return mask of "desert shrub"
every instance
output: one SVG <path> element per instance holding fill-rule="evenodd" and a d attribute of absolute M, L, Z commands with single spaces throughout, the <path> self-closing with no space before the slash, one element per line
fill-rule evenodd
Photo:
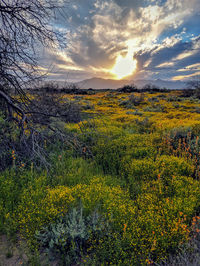
<path fill-rule="evenodd" d="M 180 97 L 184 97 L 187 98 L 193 96 L 195 94 L 195 90 L 193 89 L 184 89 L 180 92 L 182 92 L 180 96 Z"/>
<path fill-rule="evenodd" d="M 18 207 L 18 205 L 25 190 L 30 190 L 30 186 L 32 188 L 36 186 L 35 183 L 39 174 L 31 166 L 31 169 L 26 169 L 25 164 L 18 165 L 20 166 L 15 165 L 10 169 L 8 169 L 0 174 L 0 231 L 2 230 L 9 235 L 15 233 L 16 228 L 16 224 L 14 221 L 14 214 Z M 45 185 L 47 180 L 44 173 L 39 173 L 44 175 L 40 183 L 41 187 Z"/>
<path fill-rule="evenodd" d="M 162 150 L 167 154 L 173 154 L 177 156 L 177 157 L 181 157 L 188 161 L 192 162 L 194 167 L 192 171 L 191 170 L 191 175 L 195 178 L 199 178 L 200 176 L 200 169 L 199 165 L 200 159 L 199 153 L 200 155 L 199 138 L 198 131 L 198 124 L 195 125 L 197 126 L 193 125 L 193 130 L 192 127 L 182 127 L 171 130 L 168 135 L 163 138 L 163 143 L 161 147 Z"/>
<path fill-rule="evenodd" d="M 72 147 L 72 133 L 66 130 L 66 122 L 79 122 L 81 118 L 80 106 L 71 101 L 63 99 L 60 95 L 51 93 L 45 93 L 45 91 L 37 91 L 32 96 L 32 100 L 26 103 L 28 109 L 26 113 L 27 117 L 28 117 L 25 123 L 17 122 L 17 117 L 10 122 L 9 116 L 7 116 L 0 114 L 0 144 L 2 148 L 0 150 L 0 170 L 4 170 L 6 167 L 10 167 L 14 161 L 16 165 L 20 165 L 22 163 L 31 164 L 32 162 L 39 167 L 44 167 L 48 168 L 50 165 L 48 155 L 48 147 L 52 146 L 52 144 L 67 149 Z"/>
<path fill-rule="evenodd" d="M 143 111 L 148 112 L 165 112 L 166 110 L 167 109 L 163 106 L 159 104 L 156 105 L 148 106 L 143 109 Z"/>
<path fill-rule="evenodd" d="M 16 212 L 16 223 L 19 228 L 21 232 L 29 241 L 33 241 L 35 231 L 41 229 L 41 227 L 46 225 L 50 222 L 54 220 L 63 214 L 66 213 L 69 208 L 70 204 L 72 204 L 74 200 L 71 194 L 71 189 L 67 187 L 59 188 L 52 190 L 46 188 L 45 179 L 41 176 L 37 181 L 36 179 L 34 185 L 29 187 L 23 191 L 20 203 Z"/>
<path fill-rule="evenodd" d="M 159 99 L 156 97 L 151 97 L 153 98 L 148 98 L 148 101 L 151 102 L 159 102 Z"/>
<path fill-rule="evenodd" d="M 33 241 L 34 237 L 35 231 L 40 229 L 44 226 L 67 213 L 69 209 L 73 207 L 76 202 L 76 205 L 80 198 L 83 205 L 87 214 L 99 207 L 102 208 L 102 201 L 103 203 L 103 209 L 108 207 L 109 204 L 111 204 L 112 200 L 119 200 L 125 199 L 125 195 L 123 191 L 118 187 L 108 187 L 105 183 L 98 179 L 91 181 L 89 185 L 79 184 L 72 188 L 61 186 L 59 186 L 53 189 L 47 188 L 44 186 L 44 182 L 43 178 L 39 178 L 36 182 L 34 187 L 31 187 L 25 190 L 24 190 L 21 201 L 18 208 L 16 215 L 17 222 L 19 225 L 19 227 L 24 236 Z M 112 214 L 108 212 L 106 215 L 107 216 Z M 116 208 L 115 212 L 118 212 Z"/>
<path fill-rule="evenodd" d="M 175 108 L 179 108 L 181 106 L 179 104 L 175 102 L 176 103 L 172 103 L 172 106 Z"/>
<path fill-rule="evenodd" d="M 72 98 L 76 101 L 79 102 L 83 100 L 83 96 L 77 95 L 76 95 Z"/>
<path fill-rule="evenodd" d="M 60 89 L 60 92 L 67 94 L 83 95 L 85 95 L 90 94 L 90 90 L 81 89 L 77 84 L 71 83 L 72 84 L 67 84 Z"/>
<path fill-rule="evenodd" d="M 133 159 L 129 161 L 126 160 L 126 162 L 124 166 L 125 171 L 122 174 L 126 177 L 128 177 L 129 183 L 135 182 L 135 180 L 139 181 L 140 180 L 147 180 L 152 178 L 155 174 L 156 166 L 154 162 L 149 158 L 144 158 L 142 159 Z"/>
<path fill-rule="evenodd" d="M 142 93 L 140 94 L 137 96 L 136 96 L 133 94 L 132 93 L 129 97 L 128 103 L 129 102 L 128 104 L 134 104 L 132 105 L 136 106 L 140 104 L 144 101 L 144 94 Z"/>
<path fill-rule="evenodd" d="M 49 184 L 54 186 L 59 185 L 66 185 L 71 187 L 72 186 L 79 184 L 85 184 L 89 183 L 93 176 L 97 175 L 101 176 L 103 173 L 102 169 L 96 164 L 94 160 L 87 160 L 81 157 L 75 158 L 74 156 L 70 156 L 67 154 L 63 154 L 59 153 L 55 155 L 53 159 L 52 166 L 49 172 L 48 182 Z"/>
<path fill-rule="evenodd" d="M 129 161 L 126 156 L 122 162 L 122 166 L 121 176 L 127 180 L 128 186 L 131 192 L 133 191 L 135 186 L 139 186 L 143 181 L 147 182 L 151 180 L 155 180 L 161 177 L 163 181 L 167 186 L 171 181 L 173 176 L 191 176 L 194 171 L 194 166 L 186 161 L 182 158 L 178 158 L 173 156 L 162 156 L 157 158 L 155 160 L 147 157 L 142 159 L 131 159 L 129 156 Z M 140 191 L 139 187 L 138 187 L 139 191 Z"/>
<path fill-rule="evenodd" d="M 156 167 L 161 176 L 171 176 L 175 175 L 186 176 L 191 176 L 194 170 L 194 165 L 193 167 L 192 163 L 186 161 L 185 158 L 180 158 L 173 156 L 168 156 L 165 155 L 158 157 L 156 161 Z"/>
<path fill-rule="evenodd" d="M 132 158 L 143 158 L 148 156 L 151 157 L 155 156 L 156 151 L 151 142 L 151 139 L 148 140 L 148 134 L 143 137 L 137 134 L 131 136 L 120 136 L 116 138 L 104 139 L 100 139 L 93 148 L 93 152 L 96 160 L 98 164 L 102 166 L 105 173 L 116 175 L 121 175 L 121 172 L 124 172 L 124 160 L 128 161 Z"/>
<path fill-rule="evenodd" d="M 106 141 L 102 139 L 98 141 L 97 145 L 93 146 L 93 151 L 95 156 L 95 160 L 96 160 L 98 164 L 102 165 L 103 170 L 106 174 L 107 173 L 115 175 L 115 174 L 119 174 L 121 165 L 121 160 L 124 155 L 125 157 L 127 146 L 126 144 L 122 144 L 118 139 L 114 140 L 110 140 Z"/>
<path fill-rule="evenodd" d="M 126 114 L 130 115 L 134 115 L 141 116 L 143 115 L 143 113 L 137 110 L 135 112 L 131 111 L 126 112 Z"/>
<path fill-rule="evenodd" d="M 143 93 L 141 93 L 137 95 L 136 95 L 132 93 L 128 98 L 128 99 L 121 101 L 120 101 L 119 105 L 122 106 L 126 107 L 125 108 L 131 109 L 133 108 L 134 110 L 134 107 L 139 105 L 144 102 L 144 97 Z"/>
<path fill-rule="evenodd" d="M 197 124 L 190 127 L 183 127 L 175 128 L 170 131 L 166 137 L 166 139 L 170 148 L 174 150 L 179 155 L 183 155 L 183 154 L 191 156 L 198 156 L 199 151 L 199 144 L 198 146 L 199 140 L 199 129 L 198 131 L 199 125 Z"/>
<path fill-rule="evenodd" d="M 161 88 L 153 84 L 146 84 L 146 86 L 145 84 L 141 90 L 145 92 L 153 93 L 158 92 L 166 92 L 170 91 L 165 88 Z"/>
<path fill-rule="evenodd" d="M 197 105 L 194 109 L 195 110 L 190 111 L 193 113 L 200 113 L 200 109 Z"/>
<path fill-rule="evenodd" d="M 166 100 L 169 102 L 179 102 L 183 101 L 183 99 L 177 96 L 169 96 Z"/>
<path fill-rule="evenodd" d="M 42 201 L 39 192 L 35 193 L 35 189 L 23 195 L 23 203 L 19 207 L 19 221 L 20 227 L 27 237 L 27 232 L 32 232 L 32 238 L 36 230 L 41 230 L 44 225 L 48 226 L 49 222 L 53 223 L 60 215 L 65 216 L 69 209 L 77 205 L 80 199 L 87 217 L 93 213 L 97 208 L 99 212 L 108 221 L 109 225 L 106 232 L 106 236 L 100 237 L 99 241 L 91 240 L 90 256 L 94 257 L 95 261 L 105 264 L 111 263 L 120 265 L 145 264 L 149 258 L 156 261 L 166 258 L 168 252 L 176 250 L 177 246 L 183 241 L 187 241 L 189 232 L 188 223 L 192 216 L 199 207 L 199 182 L 187 177 L 174 177 L 172 183 L 167 186 L 159 179 L 148 182 L 144 182 L 141 186 L 142 193 L 138 194 L 135 200 L 131 200 L 128 193 L 119 187 L 115 186 L 106 185 L 106 179 L 94 179 L 87 185 L 78 185 L 72 188 L 63 187 L 59 187 L 52 189 L 45 189 L 45 195 L 40 186 L 40 193 L 43 193 Z M 174 193 L 172 195 L 170 186 L 173 186 Z"/>
<path fill-rule="evenodd" d="M 113 98 L 117 98 L 117 96 L 114 92 L 114 91 L 111 90 L 111 92 L 108 88 L 108 93 L 106 93 L 105 98 L 107 99 L 111 98 L 112 99 Z"/>
<path fill-rule="evenodd" d="M 39 91 L 41 91 L 45 93 L 59 93 L 59 87 L 58 83 L 54 82 L 45 82 L 39 89 L 39 87 L 32 91 L 34 94 L 34 90 L 36 94 Z"/>
<path fill-rule="evenodd" d="M 135 122 L 137 126 L 138 130 L 138 132 L 142 134 L 145 133 L 149 133 L 153 132 L 154 128 L 154 124 L 153 121 L 152 121 L 147 117 L 145 117 L 145 118 L 141 120 L 142 119 L 136 119 Z"/>
<path fill-rule="evenodd" d="M 195 136 L 199 136 L 200 134 L 200 124 L 194 124 L 193 126 L 192 124 L 191 130 L 193 135 Z"/>
<path fill-rule="evenodd" d="M 52 117 L 54 118 L 56 117 L 61 120 L 65 122 L 79 122 L 81 119 L 80 105 L 75 101 L 71 101 L 66 98 L 63 98 L 60 94 L 46 93 L 44 92 L 46 91 L 38 91 L 34 96 L 34 97 L 31 102 L 30 108 L 32 111 L 31 115 L 32 115 L 35 122 L 40 123 L 50 123 Z"/>
<path fill-rule="evenodd" d="M 97 103 L 97 105 L 101 106 L 104 105 L 103 101 L 101 100 L 100 99 Z"/>
<path fill-rule="evenodd" d="M 15 153 L 15 160 L 17 159 L 18 161 L 18 157 L 20 153 L 20 145 L 19 141 L 20 131 L 14 122 L 8 121 L 3 114 L 0 114 L 0 147 L 1 145 L 0 152 L 0 171 L 4 170 L 7 167 L 11 166 L 13 162 L 12 152 L 14 151 Z M 17 156 L 16 154 L 16 149 L 18 152 Z"/>
<path fill-rule="evenodd" d="M 177 252 L 174 254 L 170 254 L 170 256 L 165 260 L 158 264 L 161 266 L 174 266 L 172 265 L 185 266 L 192 265 L 194 266 L 199 265 L 200 259 L 200 223 L 199 225 L 200 217 L 195 215 L 192 219 L 192 223 L 191 227 L 190 238 L 188 242 L 181 244 L 178 248 Z"/>
<path fill-rule="evenodd" d="M 191 137 L 191 127 L 177 127 L 179 128 L 174 128 L 171 130 L 170 131 L 167 136 L 170 140 L 171 145 L 172 145 L 174 149 L 178 148 L 179 142 L 185 139 L 186 141 L 186 138 Z"/>
<path fill-rule="evenodd" d="M 94 239 L 98 243 L 105 235 L 108 230 L 108 225 L 101 215 L 96 211 L 92 212 L 90 215 L 86 216 L 81 205 L 79 208 L 74 208 L 65 215 L 61 217 L 54 222 L 45 227 L 40 231 L 36 231 L 36 237 L 40 244 L 45 250 L 51 260 L 56 258 L 61 259 L 62 263 L 67 264 L 67 265 L 75 262 L 79 262 L 82 257 L 87 254 L 88 250 L 91 249 L 91 243 Z"/>
<path fill-rule="evenodd" d="M 88 101 L 83 101 L 82 104 L 81 108 L 83 109 L 81 110 L 94 110 L 94 105 L 90 103 L 92 102 Z"/>
<path fill-rule="evenodd" d="M 157 99 L 158 98 L 165 100 L 167 97 L 168 96 L 164 94 L 161 94 L 157 95 Z"/>
<path fill-rule="evenodd" d="M 140 90 L 133 84 L 131 85 L 126 85 L 121 88 L 120 88 L 116 91 L 123 93 L 128 93 L 137 92 Z"/>
<path fill-rule="evenodd" d="M 18 202 L 20 191 L 19 186 L 16 181 L 8 172 L 3 172 L 5 173 L 1 173 L 0 178 L 0 232 L 7 232 L 8 234 L 8 225 L 10 218 L 10 213 L 11 215 L 14 209 L 15 211 L 16 205 L 17 200 Z"/>
<path fill-rule="evenodd" d="M 142 116 L 144 114 L 142 112 L 136 109 L 136 111 L 132 113 L 135 115 Z"/>

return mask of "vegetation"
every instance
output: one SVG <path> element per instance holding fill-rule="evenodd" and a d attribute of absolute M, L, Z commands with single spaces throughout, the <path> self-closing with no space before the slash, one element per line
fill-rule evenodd
<path fill-rule="evenodd" d="M 5 265 L 23 264 L 28 265 L 75 265 L 156 265 L 182 263 L 182 259 L 187 262 L 199 264 L 200 212 L 200 158 L 199 139 L 200 133 L 199 82 L 191 82 L 192 89 L 171 92 L 148 84 L 141 91 L 133 84 L 114 91 L 105 91 L 96 93 L 93 89 L 83 90 L 73 85 L 61 89 L 55 84 L 46 84 L 41 88 L 27 90 L 39 73 L 36 57 L 38 46 L 54 44 L 55 36 L 48 24 L 56 13 L 55 1 L 23 0 L 14 0 L 0 2 L 0 186 L 0 231 L 1 235 L 0 246 L 0 261 Z"/>
<path fill-rule="evenodd" d="M 184 98 L 181 91 L 161 92 L 123 93 L 118 91 L 76 95 L 49 92 L 47 99 L 37 90 L 31 97 L 35 104 L 42 104 L 48 113 L 49 108 L 54 108 L 51 112 L 56 116 L 45 125 L 38 126 L 38 130 L 43 131 L 46 137 L 42 147 L 48 166 L 40 163 L 40 157 L 24 156 L 19 147 L 19 129 L 14 124 L 8 123 L 4 114 L 0 115 L 1 133 L 7 136 L 7 144 L 0 139 L 1 144 L 0 157 L 1 166 L 0 179 L 0 230 L 14 246 L 27 245 L 27 256 L 21 258 L 22 262 L 32 265 L 50 265 L 56 261 L 61 265 L 111 265 L 145 265 L 149 264 L 162 265 L 186 265 L 183 260 L 193 263 L 199 262 L 199 251 L 200 189 L 199 178 L 200 174 L 199 159 L 200 113 L 195 111 L 198 106 L 198 99 L 193 96 Z M 47 125 L 53 126 L 62 132 L 62 137 L 52 138 Z M 29 136 L 29 128 L 24 131 Z M 14 256 L 11 250 L 8 257 Z"/>

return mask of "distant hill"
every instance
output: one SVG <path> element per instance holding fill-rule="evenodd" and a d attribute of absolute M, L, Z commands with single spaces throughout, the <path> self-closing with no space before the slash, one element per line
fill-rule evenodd
<path fill-rule="evenodd" d="M 136 80 L 132 82 L 136 85 L 136 86 L 140 88 L 147 84 L 149 84 L 157 86 L 161 88 L 174 89 L 181 89 L 186 88 L 186 86 L 185 82 L 181 81 L 169 81 L 158 79 L 154 80 Z"/>
<path fill-rule="evenodd" d="M 94 78 L 90 78 L 92 79 L 88 79 L 75 83 L 75 84 L 81 88 L 86 89 L 92 88 L 95 89 L 116 89 L 127 84 L 131 84 L 130 80 L 114 80 L 110 79 Z"/>
<path fill-rule="evenodd" d="M 182 81 L 168 81 L 159 79 L 155 80 L 141 80 L 143 79 L 137 80 L 117 80 L 98 78 L 90 78 L 92 79 L 88 79 L 75 83 L 75 85 L 76 85 L 82 89 L 87 89 L 91 88 L 96 89 L 116 89 L 121 87 L 125 85 L 135 84 L 138 88 L 142 88 L 144 85 L 149 84 L 157 86 L 161 88 L 174 89 L 182 89 L 186 87 L 185 83 Z"/>

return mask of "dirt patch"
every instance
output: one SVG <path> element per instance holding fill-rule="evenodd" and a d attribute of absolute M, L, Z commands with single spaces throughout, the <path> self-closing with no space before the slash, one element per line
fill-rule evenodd
<path fill-rule="evenodd" d="M 0 236 L 0 266 L 10 266 L 23 265 L 27 265 L 28 259 L 28 258 L 24 252 L 23 249 L 23 247 L 18 244 L 14 244 L 13 242 L 8 240 L 8 238 L 4 235 L 2 236 Z"/>
<path fill-rule="evenodd" d="M 0 238 L 0 266 L 29 266 L 27 265 L 34 266 L 58 266 L 59 262 L 58 261 L 50 262 L 45 254 L 41 253 L 42 254 L 33 254 L 28 247 L 25 241 L 20 239 L 16 240 L 18 241 L 10 241 L 6 235 L 1 235 Z"/>

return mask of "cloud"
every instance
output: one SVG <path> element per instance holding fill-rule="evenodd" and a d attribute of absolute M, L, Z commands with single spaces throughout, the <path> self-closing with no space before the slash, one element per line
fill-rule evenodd
<path fill-rule="evenodd" d="M 177 39 L 173 36 L 171 42 L 168 37 L 166 42 L 165 38 L 162 43 L 154 45 L 151 50 L 140 51 L 137 53 L 136 58 L 138 62 L 138 72 L 151 71 L 152 76 L 156 77 L 165 78 L 169 79 L 180 74 L 181 69 L 185 69 L 183 74 L 186 74 L 186 69 L 188 74 L 194 74 L 199 69 L 191 68 L 187 67 L 191 65 L 197 66 L 200 62 L 199 50 L 200 44 L 200 38 L 194 38 L 189 41 L 185 41 L 177 36 Z"/>
<path fill-rule="evenodd" d="M 86 73 L 91 76 L 96 75 L 108 76 L 117 59 L 121 56 L 125 56 L 131 53 L 134 58 L 138 61 L 137 66 L 138 73 L 133 74 L 136 77 L 141 75 L 150 76 L 156 76 L 160 74 L 166 78 L 172 78 L 173 74 L 163 74 L 166 69 L 170 69 L 174 72 L 185 67 L 190 64 L 194 64 L 200 62 L 199 57 L 196 52 L 199 48 L 197 40 L 191 39 L 195 37 L 192 32 L 195 22 L 190 23 L 200 10 L 197 0 L 154 0 L 150 1 L 144 0 L 74 0 L 72 4 L 62 1 L 62 5 L 66 12 L 66 16 L 60 16 L 55 26 L 66 35 L 66 48 L 60 53 L 49 54 L 47 61 L 51 59 L 58 69 L 70 71 L 70 65 L 72 72 L 77 70 L 77 76 L 81 73 Z M 191 27 L 189 35 L 186 26 Z"/>
<path fill-rule="evenodd" d="M 190 80 L 188 79 L 193 78 L 200 77 L 200 71 L 190 74 L 181 75 L 175 76 L 171 79 L 173 80 Z"/>

